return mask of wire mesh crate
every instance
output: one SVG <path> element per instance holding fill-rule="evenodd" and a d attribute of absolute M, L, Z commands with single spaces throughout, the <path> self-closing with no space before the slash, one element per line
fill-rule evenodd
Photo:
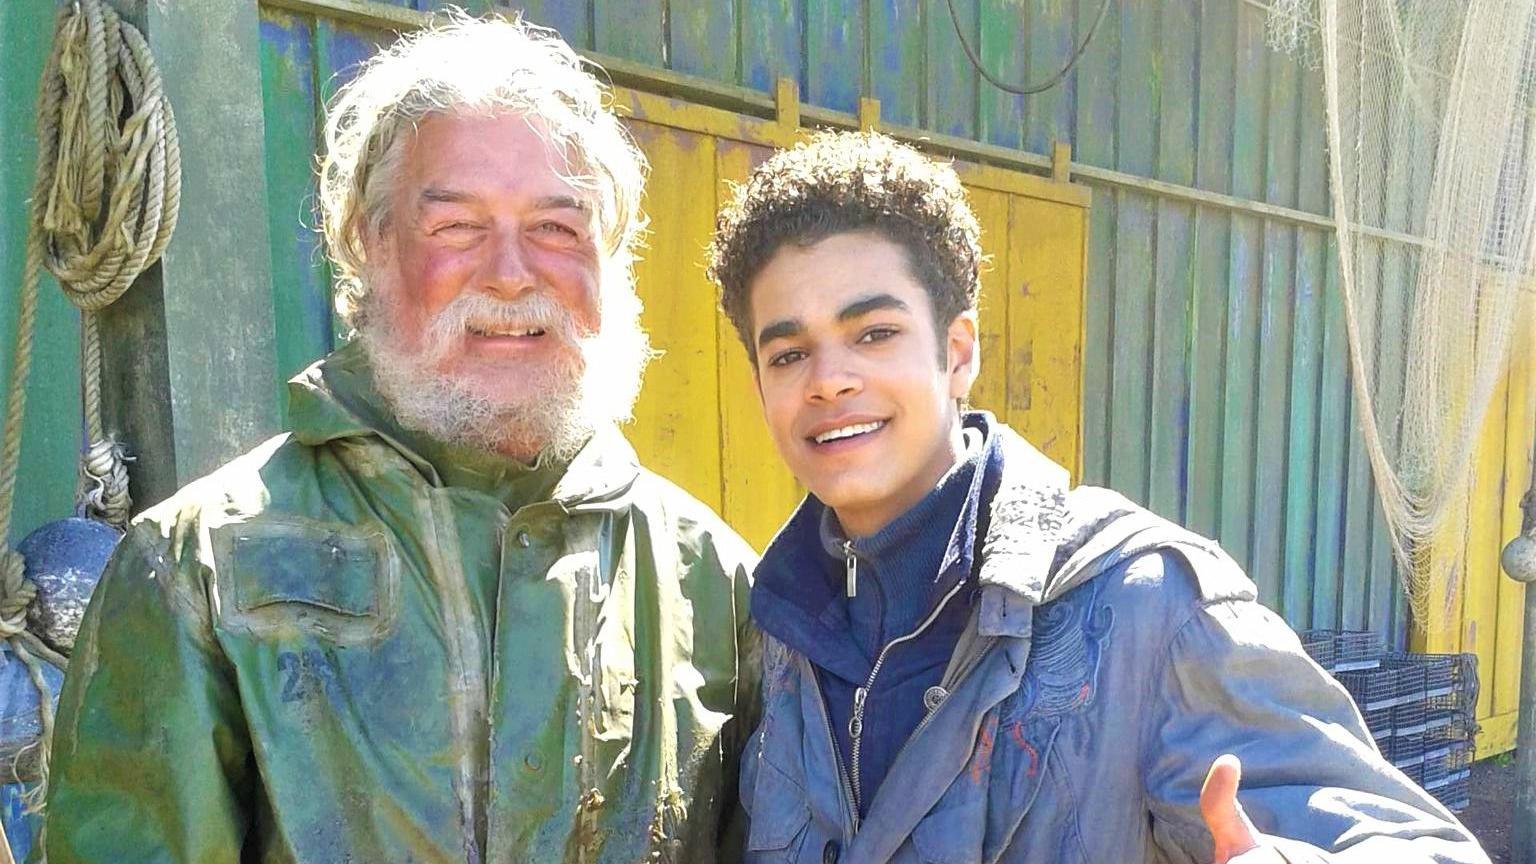
<path fill-rule="evenodd" d="M 1423 698 L 1410 698 L 1391 708 L 1393 734 L 1406 734 L 1423 733 L 1427 726 L 1427 713 L 1426 708 L 1427 700 Z"/>
<path fill-rule="evenodd" d="M 1334 672 L 1352 671 L 1375 668 L 1385 652 L 1384 642 L 1378 634 L 1368 631 L 1358 631 L 1319 629 L 1302 632 L 1301 637 L 1304 650 L 1327 671 Z"/>
<path fill-rule="evenodd" d="M 1303 649 L 1317 664 L 1325 670 L 1332 670 L 1335 664 L 1335 648 L 1334 631 L 1324 630 L 1309 630 L 1299 634 Z"/>
<path fill-rule="evenodd" d="M 1389 740 L 1389 760 L 1399 768 L 1410 765 L 1424 762 L 1424 731 L 1406 734 L 1395 732 Z"/>
<path fill-rule="evenodd" d="M 1466 771 L 1431 788 L 1426 784 L 1426 789 L 1449 810 L 1456 812 L 1466 809 L 1470 804 L 1470 771 Z"/>
<path fill-rule="evenodd" d="M 1425 742 L 1426 752 L 1451 746 L 1455 744 L 1472 742 L 1477 732 L 1477 725 L 1469 712 L 1440 709 L 1428 711 L 1425 726 Z"/>
<path fill-rule="evenodd" d="M 1425 766 L 1424 760 L 1421 758 L 1406 764 L 1400 764 L 1393 763 L 1395 767 L 1416 784 L 1423 785 L 1423 774 Z"/>
<path fill-rule="evenodd" d="M 1363 719 L 1373 739 L 1377 741 L 1379 746 L 1384 746 L 1380 743 L 1393 734 L 1393 708 L 1380 708 L 1362 712 Z"/>
<path fill-rule="evenodd" d="M 1423 776 L 1422 785 L 1431 791 L 1469 773 L 1474 750 L 1472 743 L 1468 741 L 1454 744 L 1426 754 L 1423 760 Z"/>

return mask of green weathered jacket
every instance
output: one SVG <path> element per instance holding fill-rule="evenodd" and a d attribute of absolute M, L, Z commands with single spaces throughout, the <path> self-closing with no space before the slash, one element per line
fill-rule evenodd
<path fill-rule="evenodd" d="M 734 857 L 735 756 L 755 725 L 757 650 L 746 607 L 753 553 L 712 511 L 639 465 L 617 430 L 600 431 L 559 478 L 552 496 L 511 512 L 493 495 L 450 484 L 379 415 L 360 354 L 344 348 L 291 382 L 291 429 L 182 490 L 135 521 L 93 597 L 68 673 L 55 735 L 45 840 L 49 862 L 310 862 L 703 861 Z M 484 595 L 467 587 L 477 575 L 493 579 Z"/>

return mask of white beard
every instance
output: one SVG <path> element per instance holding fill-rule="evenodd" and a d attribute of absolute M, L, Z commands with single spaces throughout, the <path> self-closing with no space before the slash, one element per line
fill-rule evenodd
<path fill-rule="evenodd" d="M 631 291 L 627 297 L 605 297 L 602 326 L 598 334 L 580 335 L 568 311 L 542 291 L 534 290 L 515 301 L 499 301 L 479 292 L 465 292 L 431 318 L 422 332 L 420 349 L 409 350 L 397 332 L 397 317 L 388 299 L 390 286 L 375 284 L 368 293 L 358 335 L 368 356 L 377 389 L 391 407 L 402 426 L 445 442 L 498 452 L 531 462 L 537 457 L 560 463 L 569 462 L 600 426 L 629 420 L 644 366 L 653 354 L 639 321 L 640 303 Z M 439 364 L 463 340 L 468 322 L 494 325 L 502 320 L 543 326 L 546 338 L 559 340 L 572 350 L 559 352 L 559 360 L 517 374 L 524 376 L 521 396 L 497 397 L 479 390 L 469 379 L 439 370 Z"/>

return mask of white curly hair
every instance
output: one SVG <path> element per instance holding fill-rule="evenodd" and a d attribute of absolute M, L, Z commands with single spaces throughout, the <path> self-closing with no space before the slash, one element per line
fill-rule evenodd
<path fill-rule="evenodd" d="M 647 166 L 643 155 L 609 106 L 609 89 L 590 72 L 582 59 L 553 31 L 513 18 L 476 18 L 456 10 L 428 28 L 405 35 L 367 61 L 356 76 L 338 92 L 330 108 L 324 130 L 325 150 L 319 165 L 319 202 L 323 232 L 334 268 L 335 309 L 347 325 L 356 328 L 366 311 L 368 242 L 387 225 L 394 186 L 409 135 L 424 118 L 439 114 L 480 115 L 511 113 L 539 117 L 551 143 L 571 165 L 568 182 L 589 195 L 605 257 L 602 270 L 603 300 L 615 299 L 616 313 L 629 314 L 634 292 L 633 261 L 647 222 L 640 207 Z"/>

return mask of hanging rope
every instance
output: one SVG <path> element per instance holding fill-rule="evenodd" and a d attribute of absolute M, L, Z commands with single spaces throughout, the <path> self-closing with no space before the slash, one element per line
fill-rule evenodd
<path fill-rule="evenodd" d="M 22 556 L 2 544 L 10 532 L 41 269 L 47 267 L 71 302 L 82 311 L 82 391 L 88 442 L 81 464 L 80 504 L 87 513 L 122 528 L 130 510 L 124 447 L 104 432 L 101 399 L 101 346 L 96 314 L 122 296 L 137 277 L 160 257 L 174 230 L 180 195 L 179 153 L 172 114 L 146 40 L 101 0 L 77 0 L 60 12 L 41 83 L 37 111 L 38 155 L 19 298 L 16 338 L 0 456 L 0 635 L 25 665 L 39 691 L 44 771 L 53 718 L 37 657 L 63 669 L 67 660 L 26 629 L 26 614 L 37 588 L 25 578 Z"/>
<path fill-rule="evenodd" d="M 1098 28 L 1104 19 L 1112 0 L 1103 0 L 1088 31 L 1064 66 L 1049 78 L 1037 84 L 1012 84 L 1002 81 L 987 70 L 977 53 L 966 38 L 953 0 L 947 0 L 949 13 L 953 27 L 961 48 L 971 64 L 984 79 L 995 87 L 1009 93 L 1023 96 L 1034 95 L 1053 88 L 1063 80 L 1075 66 L 1093 39 Z"/>

